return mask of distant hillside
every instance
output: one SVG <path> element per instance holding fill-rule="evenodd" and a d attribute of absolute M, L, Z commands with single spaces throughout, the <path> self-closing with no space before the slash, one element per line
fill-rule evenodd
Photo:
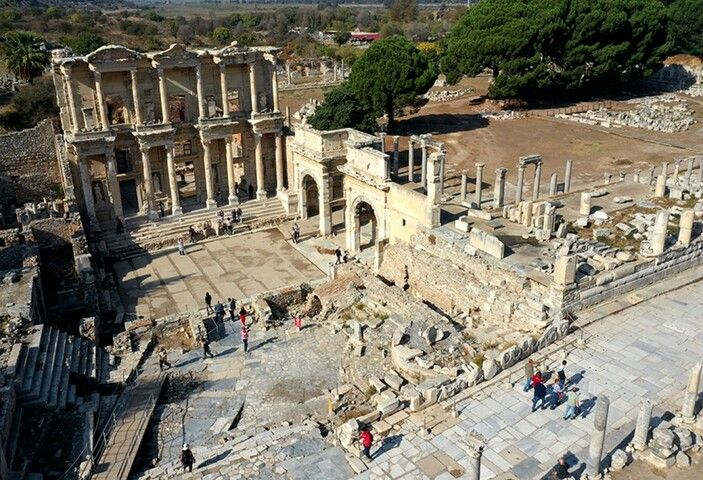
<path fill-rule="evenodd" d="M 23 9 L 27 8 L 44 8 L 52 6 L 63 7 L 87 7 L 110 8 L 115 8 L 129 6 L 135 6 L 135 3 L 121 0 L 34 0 L 0 0 L 0 8 L 14 7 Z"/>

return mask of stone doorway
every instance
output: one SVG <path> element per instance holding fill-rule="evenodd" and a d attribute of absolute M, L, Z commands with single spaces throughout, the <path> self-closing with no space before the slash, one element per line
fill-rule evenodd
<path fill-rule="evenodd" d="M 127 179 L 119 182 L 119 187 L 124 216 L 131 216 L 139 213 L 139 204 L 137 192 L 137 188 L 135 179 Z"/>
<path fill-rule="evenodd" d="M 378 236 L 376 215 L 372 206 L 368 203 L 362 200 L 354 206 L 348 227 L 351 231 L 351 235 L 347 246 L 349 250 L 357 252 L 374 245 Z"/>
<path fill-rule="evenodd" d="M 304 218 L 310 218 L 319 215 L 319 190 L 316 182 L 310 175 L 306 175 L 301 182 L 301 197 L 302 201 L 301 210 L 301 216 Z"/>

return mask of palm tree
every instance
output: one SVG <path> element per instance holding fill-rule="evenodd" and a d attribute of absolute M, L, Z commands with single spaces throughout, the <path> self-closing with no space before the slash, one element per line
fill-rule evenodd
<path fill-rule="evenodd" d="M 41 49 L 42 39 L 33 33 L 21 31 L 14 31 L 6 34 L 2 39 L 0 46 L 0 54 L 8 70 L 16 76 L 24 80 L 31 81 L 36 77 L 41 75 L 48 63 L 48 53 Z"/>

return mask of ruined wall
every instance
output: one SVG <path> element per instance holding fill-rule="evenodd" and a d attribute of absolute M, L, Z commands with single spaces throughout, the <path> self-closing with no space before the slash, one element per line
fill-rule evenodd
<path fill-rule="evenodd" d="M 497 261 L 467 254 L 449 238 L 439 238 L 433 233 L 416 237 L 412 245 L 396 244 L 385 249 L 380 275 L 403 285 L 404 265 L 408 267 L 410 291 L 448 313 L 469 312 L 479 308 L 481 317 L 485 321 L 503 323 L 510 322 L 528 329 L 541 329 L 546 323 L 546 308 L 544 304 L 548 288 L 522 275 Z"/>
<path fill-rule="evenodd" d="M 14 215 L 14 211 L 8 211 L 13 198 L 18 206 L 26 202 L 40 202 L 44 196 L 50 197 L 61 184 L 61 176 L 56 151 L 54 129 L 51 120 L 44 120 L 33 128 L 0 136 L 0 208 L 5 213 Z"/>

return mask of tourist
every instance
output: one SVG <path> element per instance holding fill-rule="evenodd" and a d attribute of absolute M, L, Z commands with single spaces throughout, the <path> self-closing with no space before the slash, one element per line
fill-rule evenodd
<path fill-rule="evenodd" d="M 241 208 L 237 207 L 236 212 L 237 212 L 237 216 L 239 223 L 242 223 L 242 212 Z"/>
<path fill-rule="evenodd" d="M 239 197 L 239 187 L 240 189 L 239 183 L 235 182 L 234 187 L 235 192 L 235 196 Z"/>
<path fill-rule="evenodd" d="M 241 332 L 241 340 L 243 344 L 244 353 L 248 353 L 248 328 L 245 326 L 243 326 Z"/>
<path fill-rule="evenodd" d="M 122 234 L 124 231 L 124 225 L 122 221 L 118 215 L 115 219 L 115 233 L 118 234 Z"/>
<path fill-rule="evenodd" d="M 190 243 L 193 244 L 196 242 L 196 232 L 193 226 L 189 226 L 189 235 Z"/>
<path fill-rule="evenodd" d="M 192 469 L 195 462 L 195 458 L 187 443 L 186 442 L 183 446 L 180 458 L 180 460 L 185 471 L 187 468 L 188 472 L 192 472 Z"/>
<path fill-rule="evenodd" d="M 537 411 L 537 405 L 540 404 L 542 409 L 547 409 L 546 396 L 546 387 L 542 381 L 536 383 L 533 387 L 533 391 L 532 412 Z"/>
<path fill-rule="evenodd" d="M 248 197 L 250 200 L 254 199 L 254 195 L 255 191 L 253 185 L 250 184 L 248 187 Z"/>
<path fill-rule="evenodd" d="M 209 341 L 207 337 L 207 334 L 205 334 L 200 337 L 200 343 L 203 349 L 203 360 L 204 360 L 209 356 L 210 358 L 214 358 L 214 354 L 212 353 L 209 345 Z"/>
<path fill-rule="evenodd" d="M 225 309 L 221 302 L 219 300 L 214 307 L 215 316 L 215 320 L 218 322 L 222 322 L 224 319 Z"/>
<path fill-rule="evenodd" d="M 206 312 L 207 313 L 208 313 L 211 311 L 215 312 L 214 311 L 211 305 L 212 298 L 209 292 L 206 292 L 205 296 Z"/>
<path fill-rule="evenodd" d="M 409 288 L 409 272 L 408 267 L 407 265 L 404 266 L 403 289 L 406 292 Z"/>
<path fill-rule="evenodd" d="M 158 352 L 159 364 L 160 371 L 163 371 L 164 367 L 166 365 L 169 369 L 173 367 L 172 366 L 170 362 L 168 362 L 167 353 L 164 347 L 162 346 L 161 345 Z"/>
<path fill-rule="evenodd" d="M 564 416 L 564 420 L 575 419 L 578 414 L 579 405 L 580 405 L 579 397 L 578 388 L 574 387 L 566 394 L 566 410 Z"/>
<path fill-rule="evenodd" d="M 294 320 L 295 328 L 299 333 L 302 327 L 302 319 L 300 315 L 296 314 L 295 316 L 294 314 Z"/>
<path fill-rule="evenodd" d="M 159 201 L 159 205 L 158 203 L 159 209 L 159 217 L 162 218 L 165 216 L 165 209 L 163 201 Z"/>
<path fill-rule="evenodd" d="M 218 185 L 216 192 L 216 200 L 218 204 L 221 203 L 222 199 L 222 192 L 220 187 Z"/>
<path fill-rule="evenodd" d="M 564 457 L 560 457 L 558 461 L 557 465 L 552 469 L 550 478 L 554 480 L 561 480 L 571 478 L 571 476 L 568 470 L 569 467 Z"/>
<path fill-rule="evenodd" d="M 228 304 L 230 316 L 231 321 L 235 321 L 235 314 L 236 302 L 234 298 L 228 298 Z"/>
<path fill-rule="evenodd" d="M 243 328 L 244 327 L 246 326 L 246 311 L 244 307 L 245 306 L 242 306 L 239 312 L 239 319 Z"/>
<path fill-rule="evenodd" d="M 179 238 L 178 241 L 178 249 L 179 255 L 186 255 L 184 242 L 182 238 Z"/>
<path fill-rule="evenodd" d="M 566 382 L 565 365 L 566 367 L 567 361 L 563 360 L 561 364 L 557 369 L 557 374 L 559 382 L 560 388 L 563 390 L 565 386 Z"/>
<path fill-rule="evenodd" d="M 531 383 L 532 388 L 535 388 L 536 385 L 543 382 L 542 374 L 541 371 L 538 371 L 532 376 Z"/>
<path fill-rule="evenodd" d="M 342 258 L 342 253 L 340 248 L 338 246 L 335 250 L 336 260 L 336 264 L 341 264 Z"/>
<path fill-rule="evenodd" d="M 534 362 L 532 359 L 528 359 L 527 363 L 525 365 L 525 370 L 524 368 L 525 376 L 525 382 L 523 386 L 523 391 L 526 392 L 531 388 L 532 378 L 534 374 Z"/>
<path fill-rule="evenodd" d="M 562 400 L 564 395 L 559 379 L 555 377 L 553 384 L 551 388 L 551 410 L 555 409 Z"/>
<path fill-rule="evenodd" d="M 224 211 L 221 209 L 220 209 L 217 214 L 219 218 L 223 221 L 224 219 Z"/>
<path fill-rule="evenodd" d="M 295 221 L 292 228 L 292 235 L 294 243 L 298 243 L 299 242 L 300 234 L 300 230 L 299 225 Z"/>
<path fill-rule="evenodd" d="M 343 252 L 343 263 L 347 263 L 348 259 L 348 253 L 345 249 Z"/>
<path fill-rule="evenodd" d="M 367 427 L 363 427 L 360 436 L 361 443 L 363 448 L 363 453 L 370 461 L 372 458 L 370 454 L 370 449 L 373 443 L 373 436 Z"/>

